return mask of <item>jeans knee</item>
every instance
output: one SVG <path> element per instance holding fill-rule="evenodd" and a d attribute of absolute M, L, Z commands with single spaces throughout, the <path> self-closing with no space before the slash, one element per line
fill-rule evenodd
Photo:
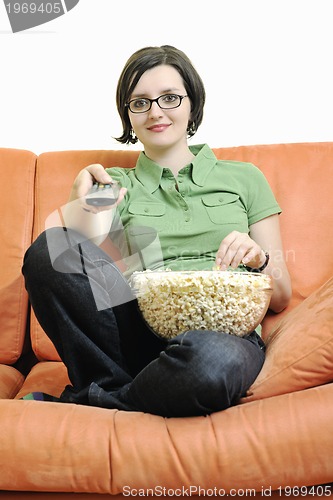
<path fill-rule="evenodd" d="M 77 261 L 82 273 L 82 265 L 79 257 L 69 257 L 68 250 L 73 250 L 73 245 L 71 248 L 71 243 L 66 229 L 62 227 L 56 227 L 47 230 L 41 233 L 26 251 L 23 263 L 22 272 L 27 280 L 33 278 L 34 282 L 49 280 L 56 270 L 65 273 L 72 271 L 69 268 L 68 263 L 72 261 Z"/>
<path fill-rule="evenodd" d="M 82 273 L 84 269 L 80 246 L 82 243 L 86 242 L 86 238 L 76 232 L 63 227 L 54 227 L 47 230 L 40 234 L 34 242 L 30 246 L 25 255 L 23 269 L 24 276 L 31 270 L 35 273 L 59 271 L 61 273 Z"/>
<path fill-rule="evenodd" d="M 157 359 L 153 361 L 134 379 L 130 392 L 130 396 L 138 407 L 144 411 L 166 416 L 187 416 L 202 415 L 226 409 L 236 403 L 249 387 L 253 380 L 252 375 L 249 371 L 249 365 L 256 364 L 254 353 L 258 348 L 246 340 L 237 338 L 224 333 L 201 331 L 187 331 L 171 340 Z"/>
<path fill-rule="evenodd" d="M 213 406 L 213 401 L 225 407 L 229 406 L 238 399 L 254 380 L 262 365 L 264 357 L 263 352 L 256 346 L 244 339 L 218 332 L 189 331 L 185 333 L 183 339 L 191 346 L 187 361 L 186 377 L 188 377 L 188 386 L 196 390 L 197 396 Z"/>
<path fill-rule="evenodd" d="M 179 336 L 170 344 L 176 347 L 176 349 L 169 348 L 165 351 L 169 356 L 173 358 L 173 363 L 174 369 L 183 364 L 183 375 L 187 386 L 203 393 L 208 391 L 213 392 L 216 390 L 220 391 L 222 386 L 226 385 L 229 378 L 229 374 L 240 368 L 236 355 L 229 354 L 229 349 L 224 343 L 220 333 L 214 332 L 207 332 L 199 330 L 195 330 L 185 332 Z"/>
<path fill-rule="evenodd" d="M 45 233 L 45 232 L 40 234 L 34 242 L 30 246 L 25 253 L 23 263 L 22 271 L 25 276 L 32 274 L 34 275 L 39 274 L 45 263 L 49 264 L 50 260 Z"/>

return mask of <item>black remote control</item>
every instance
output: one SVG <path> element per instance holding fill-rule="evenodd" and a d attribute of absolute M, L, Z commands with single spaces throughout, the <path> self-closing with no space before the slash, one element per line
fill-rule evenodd
<path fill-rule="evenodd" d="M 110 184 L 94 183 L 92 187 L 87 194 L 86 199 L 86 204 L 99 207 L 100 206 L 104 206 L 113 205 L 117 201 L 119 194 L 119 186 L 117 182 Z"/>

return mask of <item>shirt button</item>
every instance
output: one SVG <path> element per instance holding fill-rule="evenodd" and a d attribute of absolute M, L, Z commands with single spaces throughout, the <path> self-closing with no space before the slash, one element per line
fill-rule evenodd
<path fill-rule="evenodd" d="M 186 223 L 187 222 L 190 220 L 189 216 L 186 216 L 185 219 Z"/>
<path fill-rule="evenodd" d="M 149 212 L 149 209 L 148 208 L 144 208 L 144 212 L 147 213 Z"/>

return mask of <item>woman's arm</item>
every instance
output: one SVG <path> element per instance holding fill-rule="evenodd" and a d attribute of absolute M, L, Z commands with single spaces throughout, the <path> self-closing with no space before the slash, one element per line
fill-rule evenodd
<path fill-rule="evenodd" d="M 279 216 L 273 215 L 262 220 L 250 226 L 250 235 L 253 240 L 256 241 L 261 248 L 269 253 L 270 257 L 269 263 L 267 267 L 263 272 L 272 276 L 273 280 L 273 293 L 270 304 L 270 308 L 275 312 L 281 312 L 288 304 L 291 297 L 291 281 L 285 260 L 283 247 L 280 233 Z"/>
<path fill-rule="evenodd" d="M 286 265 L 284 255 L 280 232 L 279 219 L 279 215 L 272 215 L 250 226 L 249 234 L 233 231 L 222 241 L 216 256 L 216 264 L 223 270 L 230 266 L 234 268 L 241 264 L 254 268 L 258 268 L 262 266 L 265 261 L 265 252 L 268 252 L 270 257 L 269 262 L 263 273 L 270 275 L 273 279 L 273 292 L 270 304 L 270 308 L 275 312 L 281 312 L 288 304 L 291 297 L 291 285 L 289 273 Z"/>
<path fill-rule="evenodd" d="M 105 170 L 103 166 L 99 164 L 92 164 L 80 171 L 73 183 L 68 203 L 63 210 L 63 218 L 66 227 L 76 230 L 98 245 L 102 243 L 108 234 L 112 223 L 114 212 L 112 209 L 121 202 L 126 192 L 125 188 L 121 187 L 117 203 L 109 206 L 99 207 L 89 205 L 85 203 L 85 198 L 89 190 L 95 182 L 106 184 L 112 182 L 112 178 Z"/>

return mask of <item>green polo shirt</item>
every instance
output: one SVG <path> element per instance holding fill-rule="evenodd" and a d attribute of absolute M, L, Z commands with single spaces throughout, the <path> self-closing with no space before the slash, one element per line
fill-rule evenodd
<path fill-rule="evenodd" d="M 264 175 L 258 168 L 251 164 L 237 161 L 218 160 L 211 149 L 206 145 L 190 146 L 191 151 L 195 156 L 193 162 L 180 170 L 176 178 L 169 168 L 163 168 L 148 158 L 141 151 L 135 169 L 113 167 L 107 172 L 129 191 L 119 206 L 110 235 L 117 245 L 128 268 L 124 275 L 129 275 L 136 270 L 164 268 L 175 270 L 211 270 L 215 262 L 216 253 L 222 240 L 233 230 L 248 233 L 251 225 L 266 217 L 282 212 Z"/>

